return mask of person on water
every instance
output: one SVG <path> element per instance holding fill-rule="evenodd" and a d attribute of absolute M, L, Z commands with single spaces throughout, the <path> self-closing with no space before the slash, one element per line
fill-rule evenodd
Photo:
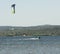
<path fill-rule="evenodd" d="M 40 37 L 39 38 L 40 40 Z"/>

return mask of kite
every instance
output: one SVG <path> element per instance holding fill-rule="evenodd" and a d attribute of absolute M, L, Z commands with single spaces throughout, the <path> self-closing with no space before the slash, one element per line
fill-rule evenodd
<path fill-rule="evenodd" d="M 15 14 L 15 4 L 13 4 L 11 5 L 12 9 L 12 13 Z"/>

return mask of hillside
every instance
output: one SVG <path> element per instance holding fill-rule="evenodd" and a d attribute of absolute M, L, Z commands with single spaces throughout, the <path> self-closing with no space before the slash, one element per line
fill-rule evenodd
<path fill-rule="evenodd" d="M 40 35 L 44 36 L 42 35 L 53 36 L 58 36 L 56 35 L 60 36 L 60 25 L 39 25 L 41 26 L 36 26 L 24 27 L 11 26 L 0 26 L 0 36 L 25 36 L 23 35 L 29 36 L 33 36 L 31 35 L 36 36 L 42 36 Z"/>

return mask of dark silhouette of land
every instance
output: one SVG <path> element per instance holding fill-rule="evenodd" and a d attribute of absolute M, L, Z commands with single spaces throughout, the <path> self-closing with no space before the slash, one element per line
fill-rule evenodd
<path fill-rule="evenodd" d="M 36 26 L 24 27 L 11 26 L 0 26 L 0 36 L 60 36 L 60 25 L 39 25 L 41 26 Z"/>

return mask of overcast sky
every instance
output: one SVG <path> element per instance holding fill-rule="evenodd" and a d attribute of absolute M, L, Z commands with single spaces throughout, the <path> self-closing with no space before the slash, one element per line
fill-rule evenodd
<path fill-rule="evenodd" d="M 31 26 L 40 25 L 49 24 L 56 25 L 60 25 L 60 0 L 0 0 L 0 26 Z M 15 3 L 16 5 L 16 13 L 14 14 L 12 14 L 11 9 L 11 5 Z"/>

